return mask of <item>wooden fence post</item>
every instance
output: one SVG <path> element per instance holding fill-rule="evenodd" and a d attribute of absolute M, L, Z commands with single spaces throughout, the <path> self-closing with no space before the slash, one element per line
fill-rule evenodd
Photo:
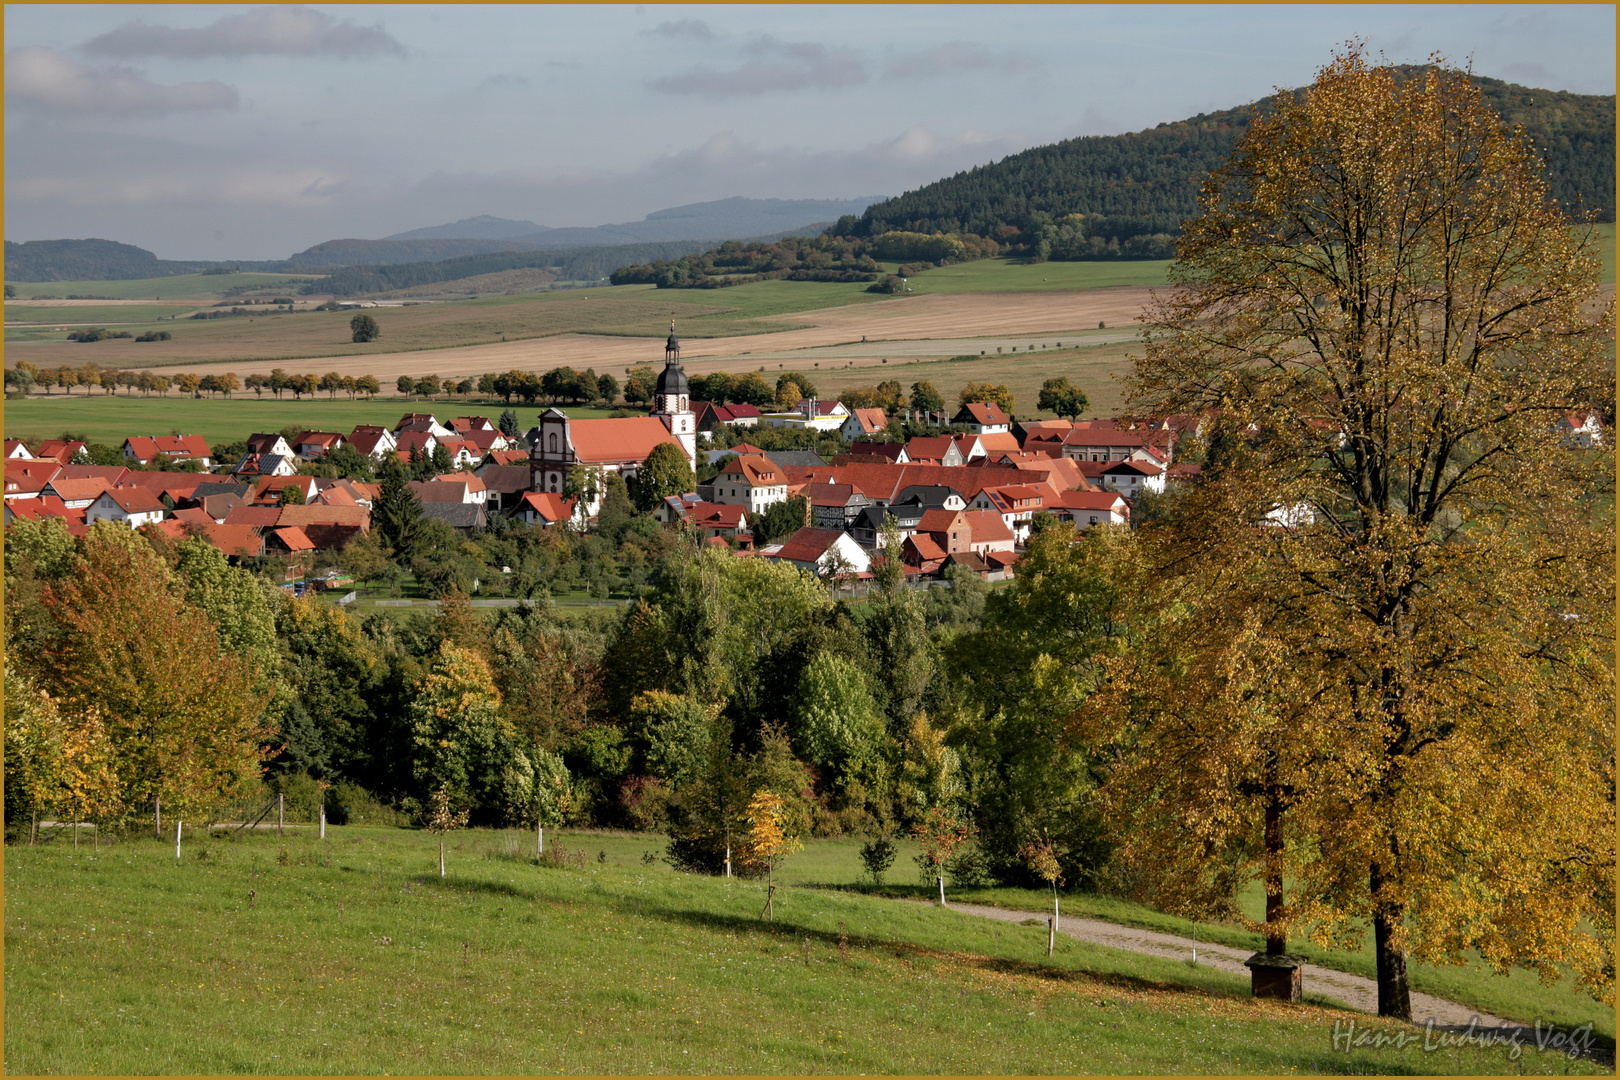
<path fill-rule="evenodd" d="M 943 878 L 941 875 L 937 880 L 939 888 L 940 903 L 942 907 L 946 905 L 945 892 L 943 884 Z"/>
<path fill-rule="evenodd" d="M 537 821 L 537 858 L 542 857 L 544 853 L 543 840 L 543 825 Z"/>
<path fill-rule="evenodd" d="M 176 819 L 176 832 L 175 847 L 177 862 L 181 857 L 181 852 L 182 820 Z"/>
<path fill-rule="evenodd" d="M 324 841 L 326 830 L 326 812 L 323 804 L 320 809 L 320 838 Z"/>
<path fill-rule="evenodd" d="M 1053 956 L 1055 946 L 1056 918 L 1048 920 L 1049 928 L 1048 953 L 1047 954 L 1049 958 Z"/>
<path fill-rule="evenodd" d="M 726 848 L 725 863 L 725 877 L 729 879 L 731 876 L 731 850 L 729 846 Z"/>
<path fill-rule="evenodd" d="M 284 834 L 284 795 L 278 794 L 277 802 L 278 828 L 278 836 Z"/>
<path fill-rule="evenodd" d="M 162 839 L 161 804 L 161 797 L 157 795 L 154 799 L 155 827 L 155 837 L 160 840 Z"/>

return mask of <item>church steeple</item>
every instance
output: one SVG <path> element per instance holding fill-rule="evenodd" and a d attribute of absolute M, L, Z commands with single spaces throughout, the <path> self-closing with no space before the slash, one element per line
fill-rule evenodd
<path fill-rule="evenodd" d="M 676 336 L 672 319 L 665 352 L 665 367 L 658 377 L 655 388 L 653 414 L 662 420 L 681 445 L 695 469 L 696 465 L 696 438 L 695 417 L 690 408 L 689 384 L 681 365 L 679 340 Z"/>

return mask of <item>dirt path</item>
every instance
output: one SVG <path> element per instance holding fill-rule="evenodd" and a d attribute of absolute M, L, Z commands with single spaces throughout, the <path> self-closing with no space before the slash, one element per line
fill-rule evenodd
<path fill-rule="evenodd" d="M 1199 964 L 1247 979 L 1250 972 L 1241 963 L 1251 955 L 1253 950 L 1240 949 L 1093 919 L 1064 916 L 1059 921 L 1059 932 L 1088 943 L 1179 961 L 1190 961 L 1195 946 Z M 1411 993 L 1412 1024 L 1459 1032 L 1471 1027 L 1476 1033 L 1496 1028 L 1507 1039 L 1517 1038 L 1522 1046 L 1536 1047 L 1536 1029 L 1426 994 Z M 1357 1011 L 1376 1013 L 1377 989 L 1372 979 L 1310 964 L 1303 968 L 1304 992 L 1334 999 Z M 1051 912 L 1014 911 L 975 904 L 949 903 L 949 910 L 1016 924 L 1033 919 L 1044 925 Z M 1583 1056 L 1612 1065 L 1615 1057 L 1609 1048 L 1592 1045 Z"/>

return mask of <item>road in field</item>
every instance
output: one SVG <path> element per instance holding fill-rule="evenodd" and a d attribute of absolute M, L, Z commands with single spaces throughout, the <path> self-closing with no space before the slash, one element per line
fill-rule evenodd
<path fill-rule="evenodd" d="M 746 366 L 767 359 L 783 364 L 820 362 L 816 350 L 835 350 L 826 357 L 859 366 L 878 363 L 890 356 L 948 356 L 960 353 L 1046 346 L 1098 333 L 1098 323 L 1106 324 L 1106 340 L 1135 337 L 1130 331 L 1151 291 L 1142 287 L 1118 287 L 1077 292 L 917 295 L 882 304 L 861 304 L 760 318 L 758 324 L 789 323 L 797 328 L 759 334 L 706 338 L 688 336 L 701 331 L 702 319 L 691 320 L 683 341 L 683 356 L 693 373 Z M 241 375 L 278 365 L 294 372 L 375 374 L 388 380 L 403 375 L 465 376 L 514 368 L 541 372 L 560 365 L 608 371 L 662 362 L 663 342 L 653 338 L 566 334 L 520 341 L 416 351 L 271 362 L 240 361 L 156 367 L 150 370 L 172 374 L 233 371 Z M 1088 338 L 1086 343 L 1102 343 L 1105 337 Z"/>

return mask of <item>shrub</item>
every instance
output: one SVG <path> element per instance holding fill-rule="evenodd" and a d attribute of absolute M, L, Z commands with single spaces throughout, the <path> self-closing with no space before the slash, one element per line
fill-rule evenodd
<path fill-rule="evenodd" d="M 859 853 L 863 865 L 872 878 L 875 886 L 881 886 L 884 873 L 893 865 L 897 851 L 896 846 L 887 837 L 878 837 L 862 845 Z"/>

